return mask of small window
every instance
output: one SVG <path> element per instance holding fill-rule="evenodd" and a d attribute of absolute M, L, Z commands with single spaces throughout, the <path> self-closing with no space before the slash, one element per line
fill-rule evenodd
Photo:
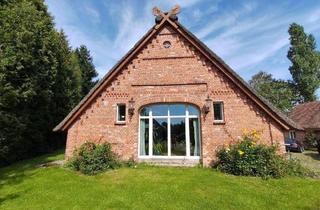
<path fill-rule="evenodd" d="M 169 41 L 164 41 L 163 44 L 164 48 L 170 48 L 171 46 L 171 42 Z"/>
<path fill-rule="evenodd" d="M 117 122 L 125 122 L 126 118 L 126 105 L 124 104 L 118 104 L 117 107 Z"/>
<path fill-rule="evenodd" d="M 214 115 L 214 121 L 222 122 L 224 121 L 223 106 L 223 102 L 215 102 L 213 103 Z"/>
<path fill-rule="evenodd" d="M 292 139 L 296 139 L 296 135 L 295 131 L 289 131 L 289 138 Z"/>

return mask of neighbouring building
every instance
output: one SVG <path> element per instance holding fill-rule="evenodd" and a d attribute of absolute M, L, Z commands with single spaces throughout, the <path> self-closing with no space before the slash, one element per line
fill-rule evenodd
<path fill-rule="evenodd" d="M 256 129 L 262 132 L 262 143 L 270 145 L 281 144 L 280 152 L 284 152 L 284 133 L 296 128 L 295 123 L 283 115 L 279 111 L 258 95 L 220 58 L 177 21 L 177 7 L 168 13 L 163 13 L 155 8 L 156 23 L 137 43 L 101 80 L 90 92 L 53 131 L 67 132 L 66 157 L 70 157 L 75 149 L 86 141 L 92 141 L 97 143 L 110 142 L 115 152 L 123 159 L 128 159 L 132 158 L 137 161 L 147 161 L 155 163 L 196 164 L 201 162 L 205 165 L 210 165 L 215 159 L 216 150 L 225 144 L 229 144 L 239 139 L 244 129 Z"/>
<path fill-rule="evenodd" d="M 301 129 L 291 130 L 286 134 L 287 139 L 288 138 L 295 139 L 303 143 L 305 139 L 307 133 L 310 132 L 314 134 L 317 139 L 320 139 L 320 101 L 313 101 L 315 102 L 310 102 L 297 105 L 290 113 L 289 116 L 300 128 Z"/>

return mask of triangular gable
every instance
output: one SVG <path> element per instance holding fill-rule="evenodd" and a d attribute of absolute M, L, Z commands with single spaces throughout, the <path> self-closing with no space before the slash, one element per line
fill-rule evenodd
<path fill-rule="evenodd" d="M 143 47 L 147 43 L 152 39 L 165 24 L 169 24 L 184 38 L 196 49 L 225 75 L 229 79 L 257 104 L 263 110 L 285 129 L 293 129 L 291 128 L 299 129 L 299 127 L 291 120 L 274 107 L 267 101 L 256 93 L 248 84 L 219 57 L 195 36 L 185 28 L 177 21 L 173 22 L 169 20 L 165 20 L 160 23 L 153 26 L 134 46 L 100 81 L 91 90 L 80 102 L 52 131 L 66 131 L 70 126 L 87 107 L 104 89 L 109 82 L 113 79 L 124 66 L 128 64 Z"/>

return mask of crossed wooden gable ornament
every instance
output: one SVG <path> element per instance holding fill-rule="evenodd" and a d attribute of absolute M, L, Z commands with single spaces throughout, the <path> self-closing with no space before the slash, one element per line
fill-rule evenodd
<path fill-rule="evenodd" d="M 162 12 L 158 7 L 154 7 L 152 10 L 153 15 L 157 17 L 156 18 L 155 20 L 157 24 L 155 27 L 157 29 L 161 24 L 162 23 L 166 21 L 166 20 L 173 24 L 174 26 L 178 27 L 174 22 L 178 20 L 177 14 L 180 13 L 180 7 L 179 5 L 175 5 L 170 11 L 171 12 Z"/>

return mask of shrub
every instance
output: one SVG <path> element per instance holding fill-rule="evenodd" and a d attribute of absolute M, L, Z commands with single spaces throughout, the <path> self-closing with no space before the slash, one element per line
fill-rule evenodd
<path fill-rule="evenodd" d="M 303 167 L 298 159 L 294 158 L 295 159 L 284 160 L 285 162 L 285 166 L 284 166 L 286 169 L 286 175 L 291 176 L 308 177 L 318 177 L 318 174 L 307 168 Z"/>
<path fill-rule="evenodd" d="M 291 175 L 304 176 L 309 174 L 309 171 L 302 167 L 300 163 L 296 160 L 288 160 L 281 156 L 277 154 L 278 146 L 269 146 L 257 143 L 260 138 L 260 134 L 255 130 L 250 132 L 246 131 L 243 136 L 241 140 L 237 143 L 228 147 L 224 147 L 219 151 L 217 153 L 218 160 L 216 164 L 217 169 L 224 172 L 236 175 L 249 176 L 257 176 L 265 178 L 271 177 L 275 178 L 279 178 L 287 175 Z"/>
<path fill-rule="evenodd" d="M 138 165 L 133 158 L 128 159 L 130 160 L 123 161 L 121 162 L 121 166 L 132 168 L 137 168 L 137 164 Z"/>
<path fill-rule="evenodd" d="M 320 154 L 320 138 L 316 138 L 318 137 L 312 132 L 308 131 L 306 134 L 304 142 L 308 148 L 316 148 L 319 154 Z"/>
<path fill-rule="evenodd" d="M 84 174 L 93 175 L 106 170 L 111 169 L 118 168 L 120 165 L 115 155 L 112 151 L 110 143 L 106 143 L 99 145 L 97 145 L 91 142 L 87 142 L 82 145 L 79 149 L 75 151 L 73 157 L 68 161 L 67 166 L 74 170 L 79 171 Z"/>

